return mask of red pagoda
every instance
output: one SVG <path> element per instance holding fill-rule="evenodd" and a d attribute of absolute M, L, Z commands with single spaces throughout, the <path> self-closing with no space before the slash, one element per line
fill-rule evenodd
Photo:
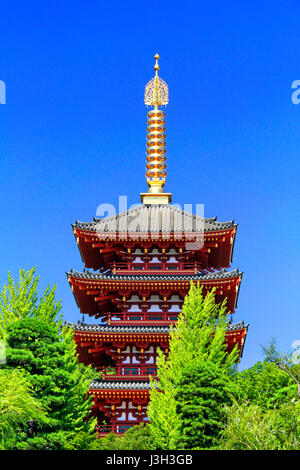
<path fill-rule="evenodd" d="M 81 313 L 97 319 L 98 323 L 79 322 L 73 326 L 79 359 L 85 364 L 92 364 L 99 372 L 99 379 L 93 381 L 90 387 L 90 393 L 93 397 L 93 415 L 97 417 L 99 438 L 109 432 L 122 433 L 132 426 L 147 420 L 147 406 L 149 401 L 150 385 L 149 376 L 156 376 L 156 361 L 158 347 L 168 354 L 169 329 L 176 321 L 191 282 L 200 283 L 205 293 L 215 287 L 217 302 L 227 298 L 228 313 L 234 314 L 242 275 L 238 270 L 227 271 L 231 263 L 237 226 L 233 221 L 225 222 L 200 217 L 171 205 L 171 194 L 164 191 L 166 172 L 165 115 L 160 106 L 168 104 L 168 86 L 158 75 L 158 55 L 156 55 L 155 76 L 145 87 L 145 104 L 154 107 L 147 114 L 147 154 L 146 177 L 149 188 L 147 193 L 140 194 L 142 204 L 115 216 L 97 219 L 87 223 L 75 222 L 73 230 L 85 268 L 82 272 L 72 271 L 66 274 Z M 234 324 L 229 321 L 226 336 L 226 345 L 229 351 L 237 344 L 241 355 L 248 327 L 242 322 Z"/>

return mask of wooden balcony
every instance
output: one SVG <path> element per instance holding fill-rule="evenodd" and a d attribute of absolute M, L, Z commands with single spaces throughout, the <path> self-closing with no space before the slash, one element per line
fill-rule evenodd
<path fill-rule="evenodd" d="M 118 434 L 116 435 L 121 435 L 125 433 L 129 428 L 133 426 L 134 425 L 110 424 L 101 424 L 96 426 L 97 437 L 99 438 L 104 437 L 108 434 L 111 433 Z"/>
<path fill-rule="evenodd" d="M 131 262 L 125 263 L 112 263 L 110 267 L 111 271 L 115 274 L 132 274 L 148 274 L 146 275 L 157 274 L 171 275 L 182 274 L 191 275 L 197 273 L 201 270 L 200 264 L 179 262 L 178 263 L 158 262 L 160 263 L 147 262 L 137 263 Z M 202 272 L 207 272 L 206 268 Z"/>

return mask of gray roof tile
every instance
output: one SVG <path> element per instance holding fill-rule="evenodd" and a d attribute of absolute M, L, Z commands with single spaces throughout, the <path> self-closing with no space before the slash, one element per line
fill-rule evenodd
<path fill-rule="evenodd" d="M 106 380 L 96 379 L 91 382 L 90 387 L 92 389 L 130 389 L 135 390 L 139 389 L 144 390 L 149 390 L 151 389 L 150 382 L 148 381 L 140 381 L 136 382 L 132 381 L 118 381 Z"/>
<path fill-rule="evenodd" d="M 235 277 L 243 274 L 237 269 L 231 271 L 223 270 L 205 274 L 200 273 L 192 275 L 176 274 L 178 275 L 160 275 L 156 274 L 146 275 L 124 275 L 96 273 L 92 273 L 87 270 L 80 272 L 71 269 L 67 274 L 73 277 L 78 278 L 95 280 L 128 281 L 162 281 L 164 280 L 169 281 L 176 280 L 174 281 L 183 280 L 204 280 L 223 279 Z"/>
<path fill-rule="evenodd" d="M 199 216 L 180 209 L 178 207 L 167 204 L 165 205 L 140 205 L 117 215 L 104 218 L 96 218 L 91 222 L 82 222 L 76 221 L 73 227 L 79 228 L 92 231 L 105 232 L 170 232 L 190 232 L 215 231 L 227 229 L 236 226 L 233 220 L 226 222 L 218 222 L 216 218 L 203 218 Z"/>
<path fill-rule="evenodd" d="M 170 328 L 169 326 L 145 326 L 141 325 L 119 326 L 112 326 L 105 324 L 104 325 L 98 324 L 88 324 L 78 321 L 78 324 L 74 324 L 67 322 L 64 323 L 69 327 L 77 331 L 81 331 L 111 333 L 122 333 L 120 334 L 129 333 L 168 333 Z M 245 325 L 244 321 L 241 321 L 237 323 L 228 323 L 227 327 L 227 331 L 239 330 L 248 327 L 248 325 Z"/>

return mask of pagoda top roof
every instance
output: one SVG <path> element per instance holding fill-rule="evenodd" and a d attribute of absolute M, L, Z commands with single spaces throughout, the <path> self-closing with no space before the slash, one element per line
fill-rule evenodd
<path fill-rule="evenodd" d="M 233 220 L 226 222 L 221 222 L 217 221 L 217 217 L 211 218 L 204 218 L 181 209 L 173 205 L 168 204 L 158 205 L 148 205 L 142 204 L 119 214 L 103 218 L 94 218 L 92 222 L 83 222 L 77 221 L 71 227 L 90 231 L 101 232 L 157 232 L 188 232 L 217 231 L 224 230 L 237 227 Z"/>
<path fill-rule="evenodd" d="M 146 275 L 119 275 L 107 273 L 92 273 L 86 270 L 79 272 L 71 269 L 71 271 L 67 273 L 67 275 L 76 278 L 101 280 L 120 281 L 169 281 L 176 280 L 174 281 L 183 280 L 208 280 L 221 279 L 232 278 L 238 276 L 242 276 L 242 273 L 237 269 L 231 271 L 223 270 L 205 274 L 200 273 L 191 275 L 186 274 L 168 275 L 160 275 L 156 274 Z"/>
<path fill-rule="evenodd" d="M 77 325 L 67 322 L 64 323 L 70 327 L 77 331 L 100 332 L 113 334 L 118 333 L 124 334 L 125 333 L 169 333 L 171 327 L 167 326 L 119 326 L 115 326 L 95 324 L 88 324 L 78 321 Z M 226 330 L 231 331 L 243 329 L 248 328 L 248 325 L 245 325 L 244 321 L 241 321 L 237 323 L 228 323 Z"/>

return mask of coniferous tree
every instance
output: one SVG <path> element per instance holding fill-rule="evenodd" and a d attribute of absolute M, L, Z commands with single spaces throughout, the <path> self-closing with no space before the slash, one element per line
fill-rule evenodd
<path fill-rule="evenodd" d="M 220 366 L 209 361 L 204 361 L 200 359 L 193 364 L 190 364 L 182 371 L 182 375 L 175 392 L 176 412 L 180 418 L 179 425 L 175 447 L 178 449 L 203 449 L 216 447 L 222 426 L 222 422 L 224 418 L 223 406 L 227 403 L 231 401 L 231 386 L 228 375 Z"/>
<path fill-rule="evenodd" d="M 269 346 L 261 345 L 261 346 L 264 356 L 264 362 L 275 363 L 280 362 L 281 358 L 282 360 L 282 356 L 280 353 L 278 349 L 276 338 L 272 337 L 269 342 Z"/>
<path fill-rule="evenodd" d="M 4 285 L 0 294 L 0 339 L 5 338 L 7 327 L 13 322 L 22 318 L 26 318 L 30 317 L 43 319 L 48 322 L 55 322 L 59 328 L 62 326 L 62 316 L 58 316 L 61 309 L 61 302 L 55 299 L 55 285 L 51 288 L 48 286 L 42 296 L 39 298 L 38 286 L 39 276 L 35 276 L 35 269 L 34 267 L 27 271 L 22 268 L 19 272 L 19 279 L 15 282 L 10 273 L 8 273 L 8 282 Z"/>
<path fill-rule="evenodd" d="M 23 424 L 23 433 L 19 435 L 17 444 L 18 448 L 80 448 L 85 445 L 92 435 L 93 419 L 89 423 L 84 419 L 90 414 L 91 398 L 87 399 L 88 386 L 95 373 L 90 366 L 86 367 L 78 362 L 75 343 L 72 330 L 64 327 L 62 317 L 60 313 L 61 305 L 55 298 L 55 288 L 48 287 L 40 297 L 38 290 L 38 279 L 33 268 L 29 271 L 20 270 L 19 280 L 15 283 L 12 276 L 8 273 L 8 281 L 0 294 L 0 337 L 6 341 L 7 362 L 2 366 L 8 369 L 18 369 L 24 372 L 33 389 L 34 396 L 47 411 L 42 423 L 37 423 L 35 418 L 28 420 L 27 425 Z"/>
<path fill-rule="evenodd" d="M 225 404 L 228 398 L 237 359 L 237 352 L 236 348 L 230 353 L 226 352 L 225 337 L 227 323 L 225 301 L 219 306 L 215 301 L 214 289 L 205 296 L 202 293 L 202 289 L 192 284 L 188 295 L 187 295 L 176 325 L 170 332 L 169 351 L 168 358 L 160 351 L 157 363 L 159 383 L 152 380 L 151 397 L 148 412 L 151 423 L 151 430 L 155 444 L 158 448 L 167 449 L 201 447 L 206 448 L 213 445 L 219 432 L 219 425 L 215 424 L 220 417 L 218 410 Z"/>
<path fill-rule="evenodd" d="M 31 383 L 34 396 L 48 412 L 42 424 L 31 421 L 20 436 L 17 447 L 24 449 L 54 449 L 65 448 L 73 433 L 82 431 L 89 432 L 89 425 L 85 420 L 89 413 L 90 407 L 90 401 L 85 398 L 89 380 L 88 374 L 77 365 L 75 356 L 70 358 L 69 341 L 54 323 L 49 323 L 39 318 L 23 318 L 10 324 L 7 329 L 7 367 L 19 369 L 25 372 L 27 380 Z M 81 378 L 79 371 L 84 374 Z"/>

